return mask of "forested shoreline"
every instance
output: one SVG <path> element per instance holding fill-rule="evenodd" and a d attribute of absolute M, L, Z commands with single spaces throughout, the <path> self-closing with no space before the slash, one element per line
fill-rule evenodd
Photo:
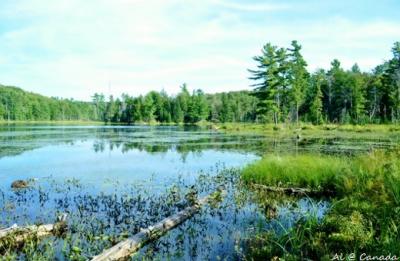
<path fill-rule="evenodd" d="M 49 98 L 38 94 L 28 92 L 16 87 L 0 85 L 0 120 L 23 121 L 67 121 L 72 120 L 95 121 L 102 121 L 108 123 L 126 123 L 130 124 L 147 122 L 172 123 L 196 123 L 202 121 L 225 122 L 252 122 L 256 120 L 256 110 L 257 98 L 251 95 L 249 91 L 244 91 L 210 94 L 206 94 L 200 90 L 195 90 L 191 94 L 184 83 L 180 92 L 177 96 L 170 96 L 164 91 L 158 92 L 152 91 L 145 95 L 134 97 L 124 94 L 119 99 L 112 96 L 107 98 L 102 94 L 94 93 L 92 102 L 76 101 L 72 99 Z"/>
<path fill-rule="evenodd" d="M 190 92 L 186 84 L 181 85 L 181 90 L 177 95 L 171 96 L 164 91 L 158 92 L 154 91 L 135 97 L 124 94 L 118 98 L 97 93 L 93 95 L 92 102 L 77 101 L 72 99 L 51 98 L 24 91 L 20 88 L 0 85 L 0 120 L 21 121 L 67 121 L 71 120 L 100 121 L 108 123 L 125 123 L 130 124 L 148 122 L 171 123 L 196 123 L 201 121 L 218 122 L 264 122 L 277 124 L 282 122 L 297 123 L 301 121 L 315 124 L 330 123 L 351 123 L 355 124 L 376 123 L 397 123 L 400 119 L 400 41 L 394 44 L 392 50 L 393 57 L 370 72 L 363 72 L 356 63 L 350 70 L 344 70 L 337 59 L 333 60 L 328 70 L 319 69 L 312 73 L 307 71 L 307 63 L 301 54 L 301 46 L 294 40 L 289 48 L 280 48 L 269 43 L 263 47 L 261 55 L 253 58 L 257 64 L 257 69 L 248 71 L 253 82 L 254 91 L 242 91 L 211 94 L 205 94 L 201 89 Z"/>

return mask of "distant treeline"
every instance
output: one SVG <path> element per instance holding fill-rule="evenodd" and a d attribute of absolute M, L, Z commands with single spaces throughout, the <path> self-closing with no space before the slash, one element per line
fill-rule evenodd
<path fill-rule="evenodd" d="M 183 84 L 180 93 L 175 96 L 170 96 L 164 91 L 158 92 L 152 91 L 143 96 L 133 97 L 125 94 L 120 98 L 115 98 L 111 96 L 107 98 L 102 94 L 94 94 L 91 102 L 82 102 L 69 99 L 50 98 L 24 91 L 19 88 L 0 85 L 0 120 L 34 120 L 38 121 L 67 120 L 86 120 L 122 123 L 158 122 L 163 123 L 195 123 L 201 121 L 226 122 L 253 122 L 256 118 L 256 110 L 257 98 L 253 96 L 247 91 L 210 94 L 205 94 L 200 90 L 189 92 L 187 86 Z"/>
<path fill-rule="evenodd" d="M 50 98 L 37 94 L 27 92 L 19 88 L 0 85 L 0 120 L 22 120 L 20 121 L 29 120 L 36 121 L 67 120 L 95 120 L 95 107 L 89 102 L 76 101 L 69 99 Z"/>
<path fill-rule="evenodd" d="M 200 121 L 223 122 L 296 122 L 303 121 L 317 124 L 326 123 L 379 123 L 398 122 L 400 118 L 400 42 L 395 43 L 392 49 L 393 57 L 370 72 L 362 72 L 356 63 L 350 70 L 344 70 L 338 60 L 334 59 L 329 70 L 318 70 L 310 74 L 306 68 L 307 64 L 300 52 L 302 47 L 294 40 L 289 48 L 279 48 L 269 43 L 264 46 L 261 55 L 253 58 L 257 63 L 257 68 L 249 71 L 254 82 L 254 92 L 247 91 L 207 94 L 200 90 L 189 91 L 185 83 L 181 86 L 181 90 L 175 97 L 163 92 L 152 91 L 145 95 L 134 97 L 124 94 L 121 98 L 107 97 L 96 93 L 92 98 L 92 102 L 84 102 L 68 99 L 50 98 L 24 91 L 15 87 L 0 86 L 0 120 L 88 120 L 130 124 L 144 122 L 177 123 L 195 123 Z"/>
<path fill-rule="evenodd" d="M 179 93 L 175 96 L 170 96 L 164 91 L 158 92 L 152 91 L 143 96 L 133 97 L 123 94 L 121 98 L 115 99 L 111 95 L 107 102 L 103 94 L 94 94 L 93 101 L 97 117 L 106 122 L 121 122 L 126 123 L 149 122 L 155 121 L 162 123 L 196 123 L 202 121 L 227 122 L 249 122 L 254 121 L 256 117 L 255 113 L 256 111 L 257 98 L 250 95 L 248 91 L 244 91 L 212 94 L 206 94 L 200 90 L 196 90 L 190 93 L 185 83 L 183 84 Z"/>

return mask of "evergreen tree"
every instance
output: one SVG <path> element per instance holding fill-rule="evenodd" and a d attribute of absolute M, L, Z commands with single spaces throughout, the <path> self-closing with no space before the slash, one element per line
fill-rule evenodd
<path fill-rule="evenodd" d="M 181 87 L 181 91 L 178 95 L 177 98 L 179 101 L 180 106 L 182 110 L 184 119 L 184 122 L 188 122 L 188 111 L 190 99 L 190 94 L 188 90 L 187 85 L 185 82 Z"/>
<path fill-rule="evenodd" d="M 141 99 L 141 114 L 143 121 L 148 122 L 154 121 L 155 119 L 155 114 L 154 116 L 155 108 L 153 105 L 154 101 L 153 100 L 153 95 L 154 94 L 150 93 L 145 96 L 145 97 Z"/>
<path fill-rule="evenodd" d="M 348 78 L 346 72 L 342 69 L 339 61 L 336 59 L 331 62 L 331 68 L 328 72 L 328 78 L 329 96 L 329 115 L 331 121 L 336 122 L 344 123 L 348 120 L 349 112 L 349 108 L 352 100 L 351 96 L 352 90 L 349 86 Z"/>
<path fill-rule="evenodd" d="M 114 114 L 116 110 L 115 106 L 116 107 L 113 96 L 111 95 L 110 94 L 109 101 L 106 106 L 106 108 L 104 120 L 106 122 L 112 122 L 114 117 Z"/>
<path fill-rule="evenodd" d="M 290 96 L 290 102 L 292 107 L 295 111 L 295 117 L 297 125 L 299 121 L 299 110 L 300 106 L 304 103 L 305 99 L 305 93 L 307 88 L 309 84 L 309 75 L 306 68 L 307 64 L 304 59 L 300 52 L 302 46 L 298 44 L 296 40 L 291 42 L 292 48 L 289 48 L 289 56 L 288 54 L 289 60 L 289 74 Z"/>
<path fill-rule="evenodd" d="M 355 123 L 359 123 L 363 115 L 365 115 L 365 93 L 366 77 L 362 74 L 360 69 L 357 64 L 355 64 L 349 73 L 350 79 L 351 95 L 350 114 Z"/>
<path fill-rule="evenodd" d="M 282 88 L 279 64 L 277 60 L 277 47 L 269 43 L 263 47 L 261 56 L 256 56 L 252 58 L 258 63 L 257 70 L 248 70 L 252 75 L 250 79 L 258 82 L 252 85 L 255 89 L 254 94 L 259 100 L 257 107 L 257 114 L 263 118 L 261 119 L 266 119 L 271 112 L 273 116 L 273 123 L 278 124 L 280 112 L 280 91 L 284 88 Z"/>
<path fill-rule="evenodd" d="M 393 58 L 388 62 L 388 66 L 384 74 L 384 84 L 385 84 L 389 94 L 390 110 L 391 118 L 393 122 L 397 122 L 400 118 L 400 42 L 396 42 L 392 49 Z"/>
<path fill-rule="evenodd" d="M 325 80 L 325 74 L 323 70 L 319 70 L 313 75 L 312 80 L 312 87 L 309 89 L 311 90 L 309 95 L 310 97 L 310 117 L 312 122 L 316 124 L 319 124 L 323 122 L 322 111 L 323 108 L 322 99 L 323 96 L 321 88 L 323 83 Z"/>
<path fill-rule="evenodd" d="M 101 121 L 105 121 L 105 111 L 106 107 L 105 98 L 103 94 L 101 94 L 95 93 L 92 97 L 93 104 L 95 105 L 96 111 L 96 119 Z"/>
<path fill-rule="evenodd" d="M 182 108 L 181 109 L 180 99 L 177 99 L 177 98 L 173 100 L 172 105 L 172 118 L 173 122 L 178 123 L 182 123 L 184 119 L 184 114 Z"/>
<path fill-rule="evenodd" d="M 379 123 L 384 121 L 385 117 L 383 114 L 384 108 L 381 106 L 385 103 L 383 101 L 387 95 L 384 89 L 383 78 L 384 66 L 380 65 L 375 68 L 372 75 L 370 75 L 368 80 L 366 84 L 366 102 L 365 106 L 369 122 L 377 122 Z"/>

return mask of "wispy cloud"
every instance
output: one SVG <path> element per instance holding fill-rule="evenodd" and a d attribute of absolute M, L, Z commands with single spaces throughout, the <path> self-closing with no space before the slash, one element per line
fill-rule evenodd
<path fill-rule="evenodd" d="M 293 1 L 217 0 L 192 1 L 174 0 L 104 0 L 94 1 L 72 0 L 67 1 L 33 0 L 29 1 L 18 0 L 0 2 L 0 83 L 18 85 L 29 90 L 53 96 L 73 97 L 79 99 L 89 99 L 93 92 L 108 92 L 108 83 L 111 82 L 113 94 L 118 95 L 123 92 L 134 94 L 144 93 L 152 89 L 165 88 L 168 92 L 177 93 L 182 82 L 187 82 L 194 88 L 201 88 L 208 92 L 247 89 L 249 85 L 246 69 L 255 66 L 250 57 L 258 54 L 263 44 L 269 42 L 286 47 L 292 39 L 298 39 L 304 48 L 304 56 L 308 60 L 310 69 L 328 66 L 332 58 L 339 58 L 347 68 L 357 61 L 363 69 L 370 69 L 390 56 L 390 47 L 393 42 L 400 39 L 400 20 L 397 16 L 375 17 L 370 15 L 356 19 L 344 13 L 339 13 L 331 6 L 327 9 L 316 5 L 314 0 L 302 1 L 302 9 L 295 5 Z M 310 9 L 316 13 L 310 17 Z"/>
<path fill-rule="evenodd" d="M 264 12 L 271 11 L 286 10 L 291 8 L 291 4 L 275 3 L 247 3 L 249 2 L 239 3 L 230 1 L 216 0 L 214 0 L 215 4 L 224 7 L 236 10 L 250 12 Z"/>

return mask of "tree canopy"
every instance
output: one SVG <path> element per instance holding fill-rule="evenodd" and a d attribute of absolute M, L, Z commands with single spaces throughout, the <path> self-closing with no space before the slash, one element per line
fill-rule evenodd
<path fill-rule="evenodd" d="M 301 45 L 296 41 L 292 41 L 290 48 L 281 48 L 268 43 L 261 49 L 261 55 L 253 58 L 257 65 L 256 69 L 248 70 L 251 74 L 250 79 L 254 81 L 254 95 L 258 98 L 257 113 L 257 119 L 268 122 L 296 122 L 300 121 L 318 123 L 326 122 L 343 123 L 375 123 L 396 122 L 400 121 L 400 43 L 396 42 L 392 49 L 393 57 L 388 61 L 378 66 L 371 72 L 362 72 L 357 64 L 354 64 L 350 70 L 343 69 L 339 60 L 333 59 L 331 66 L 327 71 L 320 69 L 312 73 L 307 71 L 307 63 L 301 53 Z"/>

